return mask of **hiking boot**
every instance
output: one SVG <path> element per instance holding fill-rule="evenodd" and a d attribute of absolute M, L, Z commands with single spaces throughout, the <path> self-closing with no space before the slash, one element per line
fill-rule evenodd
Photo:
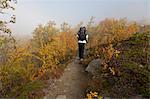
<path fill-rule="evenodd" d="M 81 58 L 80 61 L 83 61 L 83 58 Z"/>

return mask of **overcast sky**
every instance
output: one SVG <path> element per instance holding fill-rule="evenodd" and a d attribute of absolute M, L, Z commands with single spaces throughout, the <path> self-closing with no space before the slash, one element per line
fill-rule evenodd
<path fill-rule="evenodd" d="M 32 32 L 39 23 L 44 24 L 48 22 L 49 20 L 53 20 L 59 25 L 65 21 L 72 25 L 73 26 L 82 21 L 86 23 L 90 18 L 92 16 L 96 17 L 95 20 L 97 22 L 106 18 L 112 18 L 110 17 L 117 18 L 123 18 L 125 17 L 130 20 L 139 20 L 146 19 L 150 18 L 150 0 L 18 0 L 18 3 L 16 9 L 16 15 L 17 19 L 16 20 L 16 24 L 11 25 L 11 27 L 14 33 L 20 36 L 21 35 L 31 35 Z"/>

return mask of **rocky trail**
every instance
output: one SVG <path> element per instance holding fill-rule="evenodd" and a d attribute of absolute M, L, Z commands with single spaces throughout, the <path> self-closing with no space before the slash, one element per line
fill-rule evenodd
<path fill-rule="evenodd" d="M 82 65 L 78 59 L 73 59 L 67 66 L 63 74 L 59 79 L 51 80 L 48 81 L 48 86 L 45 91 L 48 94 L 43 98 L 46 99 L 86 99 L 86 94 L 85 94 L 88 82 L 91 76 L 91 75 L 88 74 L 91 73 L 94 75 L 97 72 L 95 71 L 99 69 L 101 60 L 100 59 L 96 59 L 90 62 L 88 66 L 86 68 L 82 66 Z M 136 95 L 126 99 L 144 99 L 146 98 L 142 98 L 140 95 Z M 105 94 L 103 94 L 103 99 L 119 99 L 121 98 L 109 97 L 105 96 Z"/>
<path fill-rule="evenodd" d="M 78 59 L 74 59 L 73 61 L 69 63 L 63 74 L 60 78 L 60 79 L 54 81 L 52 85 L 51 83 L 50 86 L 47 90 L 47 94 L 48 93 L 44 98 L 45 99 L 85 99 L 86 95 L 85 94 L 85 89 L 87 86 L 86 84 L 88 80 L 88 77 L 85 71 L 85 68 L 81 65 L 79 60 Z"/>

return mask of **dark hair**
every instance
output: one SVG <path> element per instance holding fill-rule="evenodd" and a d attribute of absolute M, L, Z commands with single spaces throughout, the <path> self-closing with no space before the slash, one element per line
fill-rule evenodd
<path fill-rule="evenodd" d="M 80 27 L 80 28 L 77 34 L 81 34 L 80 33 L 83 27 Z"/>
<path fill-rule="evenodd" d="M 86 27 L 80 27 L 78 34 L 80 33 L 82 29 L 84 29 L 84 33 L 86 33 Z"/>
<path fill-rule="evenodd" d="M 86 29 L 86 27 L 81 27 L 84 29 Z"/>
<path fill-rule="evenodd" d="M 80 33 L 83 27 L 80 27 L 79 31 Z"/>

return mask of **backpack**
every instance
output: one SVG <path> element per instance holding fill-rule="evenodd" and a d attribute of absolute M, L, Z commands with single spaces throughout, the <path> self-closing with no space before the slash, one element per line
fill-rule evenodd
<path fill-rule="evenodd" d="M 80 41 L 86 40 L 86 33 L 82 32 L 79 32 L 78 35 L 78 40 L 82 40 Z"/>

